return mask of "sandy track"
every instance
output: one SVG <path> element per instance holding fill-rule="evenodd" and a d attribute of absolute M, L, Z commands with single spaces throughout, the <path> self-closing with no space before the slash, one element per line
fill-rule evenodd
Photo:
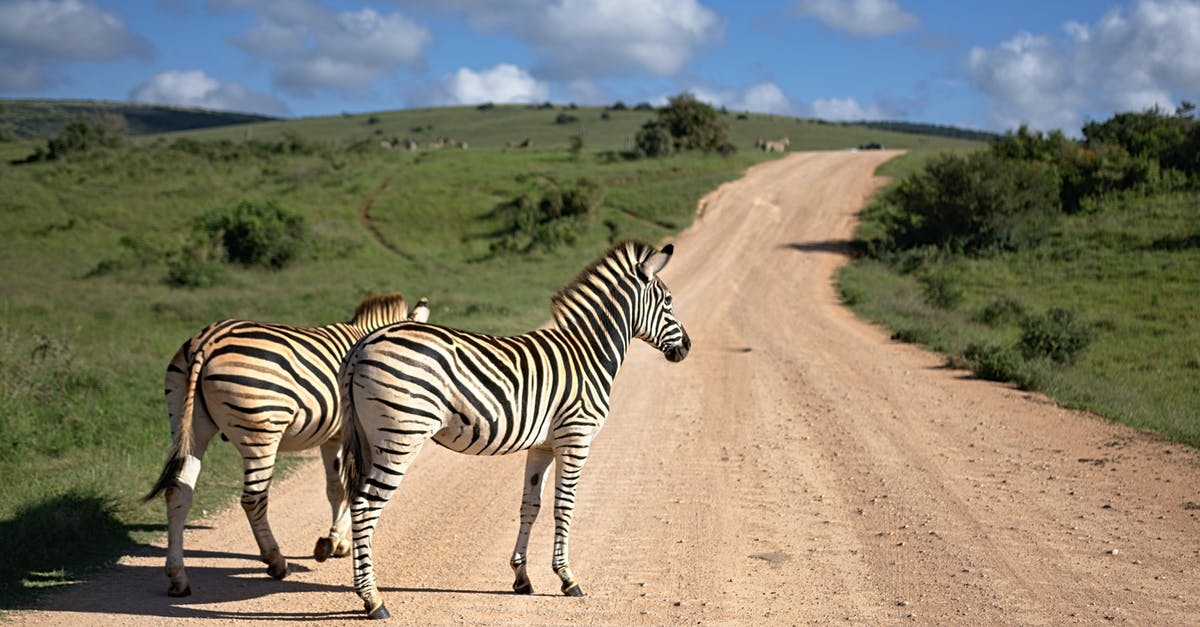
<path fill-rule="evenodd" d="M 611 418 L 596 442 L 585 473 L 572 536 L 572 565 L 588 597 L 564 598 L 550 569 L 552 521 L 547 508 L 535 528 L 529 556 L 535 596 L 513 596 L 507 560 L 516 531 L 523 457 L 472 458 L 428 446 L 418 458 L 375 538 L 379 579 L 395 624 L 636 624 L 961 623 L 1056 624 L 1077 623 L 1194 624 L 1200 619 L 1200 521 L 1188 502 L 1200 502 L 1200 457 L 1195 452 L 951 369 L 937 356 L 889 340 L 886 332 L 858 320 L 838 304 L 829 277 L 840 262 L 855 212 L 880 181 L 870 175 L 891 153 L 799 153 L 762 165 L 705 198 L 699 221 L 677 239 L 677 255 L 664 273 L 695 346 L 687 361 L 672 366 L 645 345 L 635 345 L 617 381 Z M 167 624 L 201 622 L 359 621 L 361 617 L 347 559 L 318 564 L 306 555 L 328 523 L 319 463 L 312 463 L 273 490 L 271 511 L 293 571 L 282 583 L 266 577 L 239 507 L 198 522 L 186 535 L 193 597 L 168 599 L 161 547 L 125 558 L 113 572 L 46 599 L 36 611 L 8 617 L 18 624 Z"/>

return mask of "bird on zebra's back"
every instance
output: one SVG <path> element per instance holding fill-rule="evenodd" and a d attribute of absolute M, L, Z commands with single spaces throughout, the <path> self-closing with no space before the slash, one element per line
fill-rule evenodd
<path fill-rule="evenodd" d="M 493 336 L 424 323 L 404 322 L 383 327 L 366 336 L 348 354 L 339 376 L 343 406 L 343 478 L 351 505 L 354 585 L 371 619 L 390 616 L 376 585 L 371 546 L 378 518 L 398 487 L 412 460 L 427 440 L 466 454 L 491 455 L 527 452 L 519 531 L 510 564 L 515 573 L 514 592 L 528 594 L 533 591 L 526 567 L 526 549 L 551 462 L 555 462 L 555 535 L 552 565 L 567 596 L 584 595 L 570 567 L 567 549 L 577 487 L 589 447 L 608 415 L 610 390 L 631 341 L 636 337 L 656 347 L 673 363 L 686 358 L 692 341 L 674 314 L 671 293 L 658 275 L 674 253 L 673 244 L 658 250 L 643 241 L 625 241 L 614 246 L 552 299 L 552 324 L 518 336 Z"/>
<path fill-rule="evenodd" d="M 183 533 L 203 455 L 212 437 L 219 433 L 236 447 L 243 458 L 244 482 L 241 501 L 269 575 L 280 580 L 287 575 L 288 566 L 271 531 L 267 517 L 268 494 L 277 452 L 320 447 L 326 478 L 326 494 L 331 507 L 333 523 L 327 536 L 319 538 L 314 552 L 318 561 L 349 552 L 349 520 L 346 498 L 339 475 L 342 419 L 337 373 L 350 347 L 372 330 L 402 320 L 427 321 L 429 314 L 427 299 L 422 298 L 411 311 L 401 293 L 363 299 L 350 321 L 315 327 L 302 327 L 232 319 L 213 323 L 182 344 L 167 367 L 165 387 L 173 446 L 160 476 L 145 501 L 165 493 L 168 519 L 168 545 L 166 565 L 170 596 L 188 596 L 191 591 L 183 560 Z"/>

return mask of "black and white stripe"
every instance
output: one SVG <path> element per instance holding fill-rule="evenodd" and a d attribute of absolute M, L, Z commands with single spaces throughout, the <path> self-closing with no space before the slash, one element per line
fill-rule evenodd
<path fill-rule="evenodd" d="M 346 410 L 343 475 L 350 492 L 356 589 L 369 615 L 378 619 L 389 615 L 376 586 L 370 544 L 377 520 L 398 487 L 410 463 L 427 439 L 464 454 L 491 455 L 528 451 L 520 528 L 511 563 L 516 575 L 514 590 L 523 594 L 533 592 L 526 570 L 526 548 L 551 461 L 555 461 L 555 547 L 552 565 L 566 595 L 583 595 L 568 564 L 568 540 L 576 490 L 591 442 L 607 417 L 611 386 L 633 337 L 657 346 L 672 362 L 685 358 L 691 342 L 673 312 L 670 292 L 657 275 L 674 253 L 670 244 L 660 252 L 644 242 L 628 241 L 614 246 L 553 299 L 553 325 L 521 335 L 498 337 L 427 324 L 401 323 L 387 326 L 368 335 L 349 352 L 340 378 Z"/>
<path fill-rule="evenodd" d="M 349 552 L 349 518 L 339 472 L 342 426 L 341 402 L 337 374 L 350 347 L 372 330 L 397 321 L 428 319 L 428 306 L 423 298 L 410 314 L 406 300 L 400 294 L 364 299 L 350 322 L 307 328 L 230 319 L 210 325 L 182 345 L 167 368 L 165 388 L 174 445 L 159 480 L 145 499 L 165 492 L 168 512 L 168 553 L 166 566 L 170 596 L 185 596 L 191 592 L 183 561 L 183 529 L 203 455 L 211 438 L 219 432 L 237 448 L 243 459 L 244 481 L 241 501 L 270 576 L 283 578 L 288 566 L 271 531 L 267 517 L 268 494 L 278 451 L 301 450 L 320 446 L 326 472 L 326 491 L 334 519 L 328 536 L 319 539 L 315 552 L 318 560 Z"/>

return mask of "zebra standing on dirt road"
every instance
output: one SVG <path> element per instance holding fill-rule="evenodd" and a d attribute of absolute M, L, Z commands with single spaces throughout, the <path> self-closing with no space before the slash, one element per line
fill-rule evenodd
<path fill-rule="evenodd" d="M 167 368 L 165 387 L 173 445 L 161 475 L 145 500 L 165 492 L 168 518 L 168 547 L 166 563 L 170 597 L 188 596 L 191 591 L 183 560 L 183 533 L 203 455 L 211 438 L 219 432 L 236 447 L 244 460 L 244 484 L 241 500 L 269 574 L 278 580 L 287 575 L 287 564 L 272 533 L 267 518 L 268 494 L 277 451 L 308 449 L 320 445 L 326 474 L 326 491 L 334 516 L 329 536 L 320 538 L 314 551 L 318 560 L 349 552 L 349 518 L 339 473 L 342 426 L 337 372 L 352 344 L 376 328 L 402 320 L 427 321 L 429 309 L 423 297 L 410 313 L 402 294 L 366 298 L 349 322 L 309 328 L 235 320 L 216 322 L 182 344 Z"/>
<path fill-rule="evenodd" d="M 389 617 L 376 584 L 371 547 L 377 521 L 422 445 L 429 439 L 460 453 L 490 455 L 528 451 L 519 532 L 510 563 L 517 576 L 512 588 L 519 593 L 533 593 L 526 569 L 526 549 L 551 461 L 555 461 L 555 537 L 552 567 L 561 579 L 564 595 L 583 596 L 568 563 L 568 540 L 576 492 L 589 447 L 608 415 L 610 388 L 633 337 L 658 347 L 672 363 L 684 359 L 690 348 L 690 339 L 672 310 L 672 296 L 658 275 L 673 254 L 672 244 L 659 251 L 645 242 L 628 241 L 616 245 L 553 298 L 553 325 L 521 335 L 502 337 L 467 332 L 429 324 L 399 323 L 374 331 L 349 352 L 339 378 L 344 406 L 343 476 L 351 501 L 355 586 L 371 619 Z"/>

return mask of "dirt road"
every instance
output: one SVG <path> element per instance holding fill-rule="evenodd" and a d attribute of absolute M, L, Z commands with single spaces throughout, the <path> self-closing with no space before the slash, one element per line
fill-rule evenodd
<path fill-rule="evenodd" d="M 837 303 L 830 276 L 841 262 L 855 212 L 879 183 L 872 170 L 893 153 L 799 153 L 762 165 L 705 198 L 698 222 L 676 240 L 677 253 L 663 274 L 695 345 L 687 361 L 673 365 L 637 342 L 617 380 L 611 417 L 593 447 L 580 491 L 571 545 L 572 565 L 588 597 L 563 598 L 551 568 L 552 518 L 545 508 L 530 545 L 530 572 L 537 595 L 513 596 L 508 559 L 516 533 L 523 457 L 473 458 L 428 446 L 414 465 L 376 535 L 376 565 L 394 624 L 887 624 L 1068 624 L 1072 623 L 1197 624 L 1200 614 L 1200 509 L 1200 457 L 1194 452 L 945 367 L 940 357 L 889 340 L 886 332 L 858 320 Z M 17 624 L 167 624 L 201 622 L 360 621 L 348 559 L 317 564 L 307 554 L 328 523 L 318 462 L 273 489 L 271 510 L 293 572 L 282 582 L 266 577 L 239 507 L 194 524 L 186 538 L 193 597 L 168 599 L 162 548 L 127 558 L 111 573 L 46 600 L 40 610 L 11 617 Z"/>

